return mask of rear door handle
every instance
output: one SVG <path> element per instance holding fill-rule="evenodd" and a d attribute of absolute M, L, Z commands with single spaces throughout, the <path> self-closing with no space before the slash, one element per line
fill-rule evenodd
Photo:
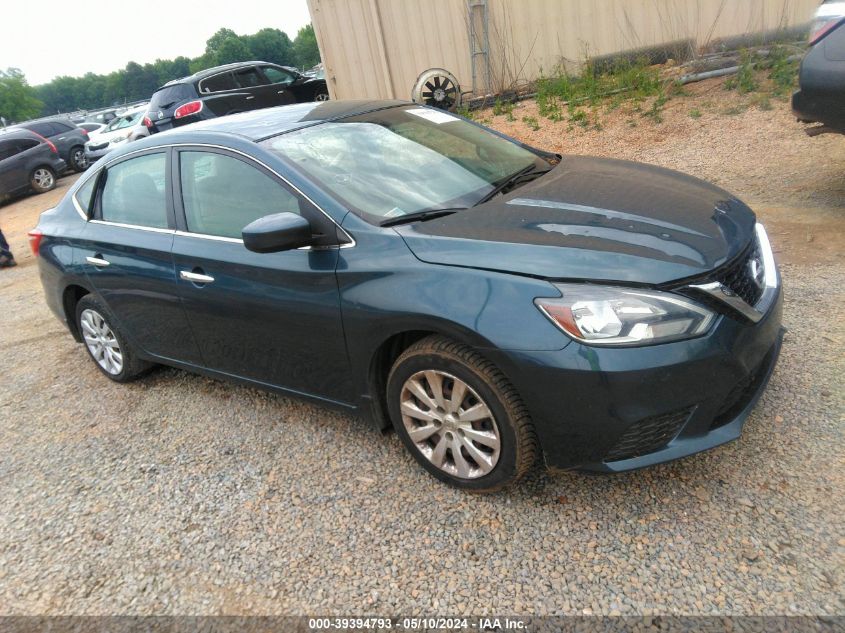
<path fill-rule="evenodd" d="M 214 282 L 214 278 L 210 276 L 198 273 L 182 270 L 184 271 L 180 271 L 180 279 L 200 284 L 210 283 Z"/>
<path fill-rule="evenodd" d="M 249 100 L 251 100 L 255 98 L 255 96 L 248 96 L 244 99 Z"/>
<path fill-rule="evenodd" d="M 105 267 L 110 265 L 110 262 L 100 257 L 96 256 L 89 256 L 85 258 L 87 262 L 97 267 Z"/>

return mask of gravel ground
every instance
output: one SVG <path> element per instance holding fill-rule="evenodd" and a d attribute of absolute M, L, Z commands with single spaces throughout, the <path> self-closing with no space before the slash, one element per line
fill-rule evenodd
<path fill-rule="evenodd" d="M 0 208 L 0 222 L 20 256 L 21 266 L 0 273 L 0 345 L 3 351 L 0 417 L 0 614 L 424 614 L 439 613 L 586 614 L 845 614 L 845 520 L 843 516 L 843 342 L 845 338 L 843 267 L 827 250 L 842 218 L 845 156 L 842 138 L 785 156 L 760 152 L 751 172 L 766 171 L 761 162 L 794 175 L 795 197 L 783 196 L 783 179 L 748 189 L 752 199 L 786 211 L 769 215 L 780 241 L 786 287 L 785 324 L 790 328 L 779 364 L 740 441 L 681 461 L 622 476 L 534 473 L 516 489 L 491 496 L 469 496 L 434 482 L 407 456 L 395 435 L 380 435 L 354 418 L 306 404 L 164 368 L 127 387 L 104 379 L 45 306 L 33 258 L 24 254 L 25 230 L 62 192 L 31 198 Z M 728 138 L 718 120 L 700 122 L 709 132 L 706 153 L 692 154 L 682 134 L 656 148 L 645 140 L 638 155 L 682 167 L 691 153 L 703 170 L 720 144 L 758 142 L 759 128 L 736 128 Z M 611 136 L 592 146 L 587 135 L 579 151 L 606 154 L 616 141 L 625 156 L 630 143 Z M 816 206 L 802 204 L 801 183 L 828 187 L 808 194 Z M 747 124 L 764 125 L 771 113 L 759 113 Z M 816 236 L 818 248 L 807 248 L 808 230 Z M 824 170 L 837 175 L 829 183 L 817 179 Z"/>

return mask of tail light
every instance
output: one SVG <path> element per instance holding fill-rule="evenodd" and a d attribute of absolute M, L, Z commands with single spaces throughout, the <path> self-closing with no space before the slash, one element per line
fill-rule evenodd
<path fill-rule="evenodd" d="M 148 127 L 146 128 L 151 128 L 153 124 L 151 120 L 148 116 L 145 116 L 142 122 L 143 126 Z"/>
<path fill-rule="evenodd" d="M 177 108 L 174 113 L 174 118 L 178 119 L 201 112 L 203 108 L 203 102 L 198 100 L 196 101 L 192 101 L 182 105 Z"/>
<path fill-rule="evenodd" d="M 89 137 L 89 132 L 84 128 L 79 128 L 83 134 L 84 136 Z"/>
<path fill-rule="evenodd" d="M 40 138 L 44 142 L 48 145 L 52 153 L 57 154 L 58 154 L 58 151 L 55 145 L 48 139 L 38 134 L 33 132 L 34 134 Z"/>
<path fill-rule="evenodd" d="M 818 10 L 810 31 L 809 42 L 811 46 L 816 44 L 835 28 L 845 20 L 845 2 L 832 2 L 823 4 Z"/>
<path fill-rule="evenodd" d="M 38 229 L 34 229 L 28 232 L 28 237 L 30 246 L 33 253 L 36 257 L 39 255 L 39 250 L 41 242 L 43 238 L 43 233 Z"/>

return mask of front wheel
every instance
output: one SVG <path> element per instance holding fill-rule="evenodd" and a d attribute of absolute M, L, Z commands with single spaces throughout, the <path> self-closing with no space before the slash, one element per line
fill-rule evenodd
<path fill-rule="evenodd" d="M 328 101 L 330 98 L 327 89 L 318 89 L 314 95 L 314 101 Z"/>
<path fill-rule="evenodd" d="M 56 174 L 50 167 L 44 166 L 35 168 L 30 177 L 30 184 L 33 190 L 37 193 L 44 193 L 53 189 L 56 185 Z"/>
<path fill-rule="evenodd" d="M 76 311 L 77 326 L 90 356 L 102 373 L 115 382 L 123 383 L 131 381 L 145 373 L 152 365 L 138 358 L 134 350 L 112 321 L 111 317 L 101 301 L 90 294 L 79 300 Z"/>
<path fill-rule="evenodd" d="M 470 348 L 440 336 L 430 336 L 409 347 L 396 361 L 389 375 L 387 389 L 388 407 L 394 426 L 406 447 L 420 464 L 435 477 L 455 487 L 478 492 L 488 492 L 498 490 L 516 482 L 532 467 L 537 457 L 537 439 L 526 408 L 513 387 L 496 367 Z"/>
<path fill-rule="evenodd" d="M 68 162 L 73 170 L 76 172 L 83 172 L 88 168 L 89 164 L 88 158 L 86 157 L 83 146 L 75 146 L 70 151 L 68 157 Z"/>

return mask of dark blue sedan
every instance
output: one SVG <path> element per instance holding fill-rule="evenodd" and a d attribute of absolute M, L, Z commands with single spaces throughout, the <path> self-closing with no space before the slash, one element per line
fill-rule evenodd
<path fill-rule="evenodd" d="M 399 102 L 313 102 L 229 116 L 159 134 L 114 152 L 83 176 L 56 208 L 45 212 L 31 236 L 48 303 L 109 379 L 125 383 L 159 363 L 305 398 L 360 414 L 379 428 L 394 427 L 419 464 L 444 482 L 471 490 L 495 490 L 517 480 L 540 458 L 550 467 L 619 472 L 675 459 L 736 439 L 776 364 L 782 336 L 780 280 L 766 233 L 746 204 L 721 189 L 680 173 L 639 163 L 545 153 L 446 112 Z"/>

